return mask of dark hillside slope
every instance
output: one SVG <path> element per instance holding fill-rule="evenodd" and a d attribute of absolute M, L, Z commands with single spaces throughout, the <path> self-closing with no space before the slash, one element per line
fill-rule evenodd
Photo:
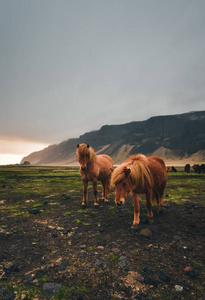
<path fill-rule="evenodd" d="M 86 133 L 75 139 L 70 139 L 57 145 L 53 145 L 46 148 L 44 150 L 33 153 L 23 159 L 22 162 L 26 160 L 30 161 L 31 164 L 50 164 L 55 163 L 64 164 L 76 161 L 76 156 L 75 152 L 77 143 L 88 143 L 99 153 L 103 152 L 111 156 L 115 163 L 118 163 L 126 158 L 129 154 L 141 153 L 149 155 L 161 148 L 169 150 L 169 153 L 172 153 L 180 159 L 184 156 L 189 156 L 201 150 L 205 150 L 205 111 L 198 112 L 193 112 L 177 115 L 163 116 L 153 117 L 145 121 L 133 122 L 121 125 L 105 125 L 99 130 Z"/>

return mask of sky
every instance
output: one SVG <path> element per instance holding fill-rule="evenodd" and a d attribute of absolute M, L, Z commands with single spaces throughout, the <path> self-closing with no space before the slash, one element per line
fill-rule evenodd
<path fill-rule="evenodd" d="M 102 125 L 122 124 L 134 121 L 145 120 L 152 116 L 177 114 L 205 109 L 205 0 L 34 0 L 0 0 L 0 160 L 0 164 L 19 163 L 22 157 L 52 144 L 57 144 L 70 138 L 76 138 L 87 132 L 100 129 Z"/>

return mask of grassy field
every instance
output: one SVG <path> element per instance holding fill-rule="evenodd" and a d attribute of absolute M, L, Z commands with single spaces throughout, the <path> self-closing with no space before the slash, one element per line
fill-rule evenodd
<path fill-rule="evenodd" d="M 185 173 L 181 170 L 176 173 L 169 173 L 167 186 L 165 192 L 164 205 L 168 207 L 165 211 L 165 215 L 161 221 L 156 220 L 156 226 L 160 227 L 163 234 L 156 239 L 153 235 L 153 240 L 145 240 L 138 236 L 130 230 L 133 218 L 133 209 L 131 196 L 127 201 L 127 205 L 120 210 L 114 205 L 115 190 L 111 189 L 110 202 L 106 207 L 103 203 L 97 211 L 93 207 L 93 197 L 91 183 L 88 192 L 89 197 L 88 206 L 85 210 L 81 210 L 82 194 L 82 184 L 78 168 L 58 167 L 5 166 L 0 166 L 0 239 L 1 243 L 0 262 L 0 287 L 12 292 L 17 299 L 46 299 L 42 294 L 42 287 L 44 282 L 58 282 L 62 285 L 61 290 L 51 299 L 101 299 L 128 299 L 136 293 L 135 289 L 130 290 L 123 280 L 124 291 L 116 287 L 116 282 L 120 276 L 124 278 L 129 275 L 127 270 L 119 271 L 118 263 L 119 255 L 111 251 L 112 248 L 119 248 L 122 255 L 126 255 L 133 264 L 130 271 L 134 272 L 137 255 L 145 248 L 160 244 L 162 249 L 169 246 L 173 250 L 169 235 L 173 236 L 174 232 L 185 237 L 180 243 L 180 247 L 185 247 L 191 243 L 187 241 L 191 231 L 190 226 L 194 224 L 196 230 L 192 242 L 201 246 L 200 220 L 202 219 L 200 210 L 204 209 L 205 197 L 205 174 Z M 191 252 L 189 265 L 197 267 L 199 275 L 194 282 L 187 281 L 192 288 L 184 289 L 183 293 L 179 296 L 175 294 L 173 281 L 177 284 L 180 280 L 179 274 L 182 270 L 178 271 L 168 268 L 172 261 L 166 261 L 167 271 L 172 272 L 173 282 L 160 289 L 147 285 L 141 286 L 138 300 L 148 296 L 159 297 L 153 299 L 202 299 L 204 284 L 202 277 L 204 269 L 201 256 L 197 257 L 201 250 L 197 246 L 196 251 Z M 65 273 L 58 271 L 58 277 L 54 271 L 57 267 L 52 261 L 62 261 L 72 261 L 73 265 L 66 268 Z M 18 272 L 7 275 L 4 266 L 17 261 L 20 266 Z M 93 257 L 100 258 L 106 261 L 107 266 L 104 270 L 94 267 Z M 146 218 L 145 198 L 142 196 L 141 207 L 141 219 Z M 147 249 L 147 255 L 142 262 L 141 269 L 139 262 L 137 266 L 143 273 L 143 263 L 153 262 Z M 25 282 L 25 275 L 35 273 L 35 280 L 31 283 Z M 102 244 L 109 251 L 100 254 L 98 248 Z M 34 215 L 28 212 L 34 208 L 39 208 L 39 214 Z M 79 255 L 86 255 L 89 263 L 85 264 Z M 36 259 L 36 269 L 32 264 L 32 254 Z M 117 220 L 121 224 L 121 228 L 113 226 Z M 67 253 L 66 243 L 72 246 Z M 33 245 L 40 245 L 33 253 Z M 110 287 L 103 293 L 103 285 Z M 69 200 L 62 196 L 69 193 Z M 175 228 L 171 228 L 171 222 L 175 222 Z M 79 249 L 85 243 L 85 251 Z M 47 265 L 42 271 L 42 262 Z M 164 260 L 167 260 L 166 256 L 170 249 L 164 255 Z M 41 251 L 45 251 L 45 255 L 40 255 Z M 139 249 L 135 249 L 137 241 Z M 57 238 L 53 241 L 54 233 Z M 103 227 L 102 231 L 96 230 Z M 183 263 L 181 268 L 187 265 Z M 159 266 L 155 266 L 156 272 Z M 184 218 L 182 223 L 180 217 Z M 185 220 L 190 219 L 190 223 Z M 181 286 L 186 278 L 181 282 Z M 25 259 L 26 263 L 21 262 Z"/>
<path fill-rule="evenodd" d="M 0 175 L 1 189 L 0 202 L 5 201 L 6 206 L 2 204 L 1 211 L 5 210 L 11 213 L 11 216 L 15 216 L 15 213 L 20 214 L 28 208 L 42 206 L 46 197 L 51 198 L 55 196 L 60 198 L 63 193 L 68 193 L 71 197 L 82 196 L 82 184 L 78 168 L 72 167 L 73 168 L 65 167 L 35 167 L 13 166 L 2 166 L 0 169 Z M 168 173 L 168 181 L 165 194 L 169 195 L 169 201 L 175 202 L 179 204 L 184 202 L 181 201 L 187 198 L 195 202 L 205 204 L 205 186 L 204 184 L 205 174 L 195 174 L 194 172 L 187 174 L 181 170 L 176 173 Z M 92 192 L 92 185 L 89 183 L 89 191 Z M 112 188 L 111 195 L 114 199 L 114 190 Z M 102 187 L 98 184 L 98 190 Z M 81 203 L 81 198 L 79 201 L 79 206 Z M 15 198 L 15 204 L 13 201 Z"/>

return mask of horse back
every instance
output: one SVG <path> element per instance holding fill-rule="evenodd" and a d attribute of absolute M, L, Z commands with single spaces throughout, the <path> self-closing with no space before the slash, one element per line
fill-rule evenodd
<path fill-rule="evenodd" d="M 99 177 L 107 175 L 107 176 L 112 174 L 113 168 L 113 162 L 110 156 L 103 154 L 101 155 L 97 155 L 96 158 L 96 162 L 98 166 L 99 170 Z"/>
<path fill-rule="evenodd" d="M 166 167 L 164 162 L 161 158 L 157 157 L 148 157 L 148 163 L 151 175 L 152 175 L 153 182 L 155 186 L 161 186 L 162 184 L 166 184 L 167 180 L 167 176 Z"/>

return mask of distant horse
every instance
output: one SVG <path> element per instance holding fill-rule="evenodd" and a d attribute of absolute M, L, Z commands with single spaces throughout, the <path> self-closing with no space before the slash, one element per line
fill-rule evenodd
<path fill-rule="evenodd" d="M 200 169 L 203 174 L 205 173 L 205 164 L 201 164 Z"/>
<path fill-rule="evenodd" d="M 167 172 L 171 172 L 172 170 L 172 166 L 167 166 Z"/>
<path fill-rule="evenodd" d="M 163 200 L 164 190 L 166 186 L 167 180 L 167 174 L 165 164 L 161 158 L 157 157 L 147 157 L 141 154 L 131 156 L 113 171 L 111 181 L 112 185 L 115 185 L 115 190 L 116 194 L 115 203 L 119 205 L 124 202 L 129 193 L 132 192 L 133 199 L 134 203 L 134 216 L 133 227 L 137 227 L 140 220 L 139 215 L 140 217 L 140 198 L 139 194 L 146 194 L 146 205 L 148 213 L 148 217 L 153 217 L 152 208 L 152 203 L 157 202 L 159 212 L 163 212 Z"/>
<path fill-rule="evenodd" d="M 177 170 L 173 165 L 172 168 L 172 172 L 177 172 Z"/>
<path fill-rule="evenodd" d="M 186 164 L 184 170 L 186 173 L 190 173 L 190 164 Z"/>
<path fill-rule="evenodd" d="M 113 169 L 113 163 L 111 158 L 107 155 L 96 155 L 94 149 L 87 144 L 77 144 L 77 150 L 78 160 L 80 164 L 80 168 L 81 178 L 83 182 L 83 197 L 82 206 L 85 207 L 87 203 L 87 190 L 89 180 L 93 183 L 94 201 L 94 205 L 97 206 L 99 205 L 97 190 L 97 180 L 100 180 L 102 184 L 102 195 L 105 201 L 108 201 L 108 197 L 110 192 L 110 188 L 111 176 Z"/>
<path fill-rule="evenodd" d="M 176 168 L 173 166 L 167 166 L 167 172 L 177 172 Z"/>
<path fill-rule="evenodd" d="M 192 167 L 195 173 L 200 173 L 200 165 L 198 164 L 194 164 Z"/>
<path fill-rule="evenodd" d="M 194 172 L 199 174 L 202 173 L 204 174 L 205 172 L 205 164 L 200 164 L 202 165 L 196 164 L 193 165 Z"/>

